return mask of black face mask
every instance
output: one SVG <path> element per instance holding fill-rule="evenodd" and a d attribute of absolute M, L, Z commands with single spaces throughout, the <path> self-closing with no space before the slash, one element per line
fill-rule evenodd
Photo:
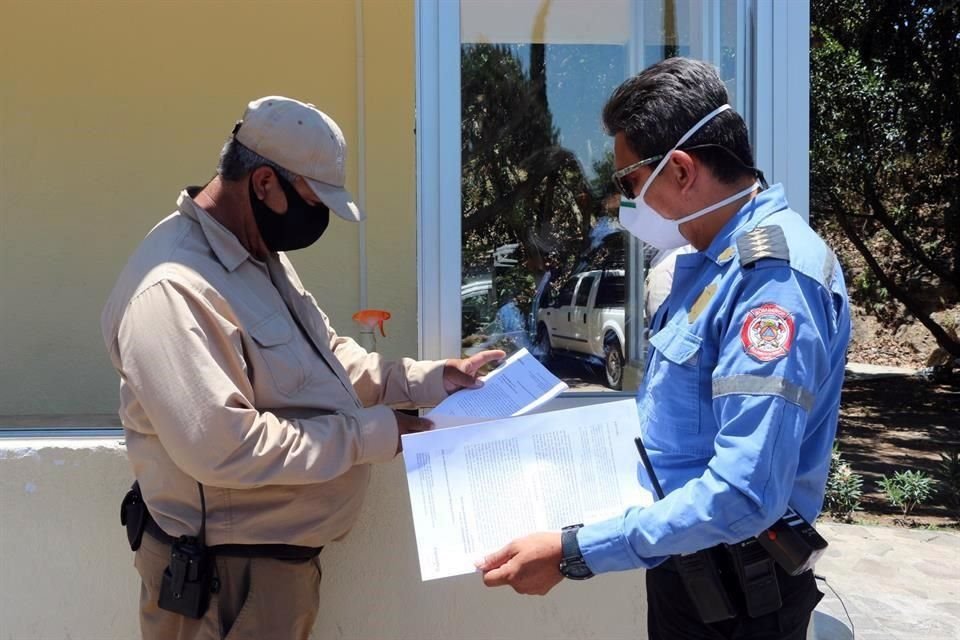
<path fill-rule="evenodd" d="M 304 248 L 316 242 L 323 234 L 329 223 L 329 208 L 321 203 L 312 205 L 303 199 L 293 185 L 279 175 L 275 174 L 287 199 L 287 211 L 282 214 L 276 213 L 257 197 L 252 186 L 252 176 L 248 184 L 250 200 L 258 230 L 267 248 L 272 251 L 291 251 Z"/>

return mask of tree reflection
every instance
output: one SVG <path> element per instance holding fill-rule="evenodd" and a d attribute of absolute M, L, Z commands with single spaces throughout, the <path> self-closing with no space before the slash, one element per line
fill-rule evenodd
<path fill-rule="evenodd" d="M 514 343 L 506 347 L 530 346 L 532 320 L 541 297 L 555 292 L 567 276 L 587 268 L 624 268 L 623 238 L 615 217 L 620 202 L 609 183 L 613 156 L 608 153 L 592 167 L 595 178 L 588 177 L 576 155 L 560 144 L 560 136 L 548 103 L 545 44 L 531 44 L 527 71 L 513 46 L 492 44 L 464 44 L 461 53 L 462 136 L 462 270 L 465 286 L 489 282 L 490 313 L 486 315 L 473 309 L 463 317 L 464 348 L 503 339 Z M 576 73 L 576 59 L 570 61 L 570 68 Z M 571 55 L 577 55 L 577 48 L 570 48 Z"/>

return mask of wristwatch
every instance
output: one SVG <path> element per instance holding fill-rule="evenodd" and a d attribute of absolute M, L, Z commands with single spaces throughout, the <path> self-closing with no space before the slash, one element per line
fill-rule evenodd
<path fill-rule="evenodd" d="M 583 559 L 577 539 L 577 533 L 583 524 L 567 526 L 563 528 L 561 534 L 561 554 L 562 558 L 559 567 L 560 572 L 568 579 L 579 580 L 585 580 L 595 576 Z"/>

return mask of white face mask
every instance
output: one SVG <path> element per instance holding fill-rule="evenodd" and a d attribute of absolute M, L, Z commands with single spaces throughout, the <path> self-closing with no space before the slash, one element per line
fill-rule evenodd
<path fill-rule="evenodd" d="M 679 226 L 684 223 L 699 218 L 749 194 L 760 186 L 759 182 L 719 202 L 676 220 L 667 219 L 645 201 L 644 196 L 653 181 L 667 163 L 672 153 L 705 124 L 720 113 L 731 108 L 729 104 L 725 104 L 705 116 L 683 135 L 673 148 L 666 153 L 643 186 L 638 196 L 633 200 L 622 200 L 619 215 L 621 225 L 637 238 L 661 250 L 672 249 L 688 244 L 688 240 L 679 232 Z"/>

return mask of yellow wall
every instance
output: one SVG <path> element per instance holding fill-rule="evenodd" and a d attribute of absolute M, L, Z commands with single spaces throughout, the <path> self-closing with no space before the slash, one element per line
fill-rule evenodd
<path fill-rule="evenodd" d="M 214 173 L 218 151 L 250 98 L 281 93 L 316 103 L 342 126 L 349 145 L 348 188 L 357 191 L 358 129 L 355 0 L 269 1 L 0 1 L 0 414 L 111 413 L 117 408 L 117 383 L 98 331 L 100 309 L 128 255 L 151 226 L 172 211 L 180 187 L 204 182 Z M 416 249 L 414 107 L 415 103 L 413 0 L 364 0 L 367 184 L 370 289 L 369 306 L 387 308 L 395 315 L 380 346 L 387 355 L 416 354 Z M 349 316 L 358 308 L 358 227 L 335 218 L 318 245 L 291 255 L 303 279 L 341 333 L 355 333 Z"/>

